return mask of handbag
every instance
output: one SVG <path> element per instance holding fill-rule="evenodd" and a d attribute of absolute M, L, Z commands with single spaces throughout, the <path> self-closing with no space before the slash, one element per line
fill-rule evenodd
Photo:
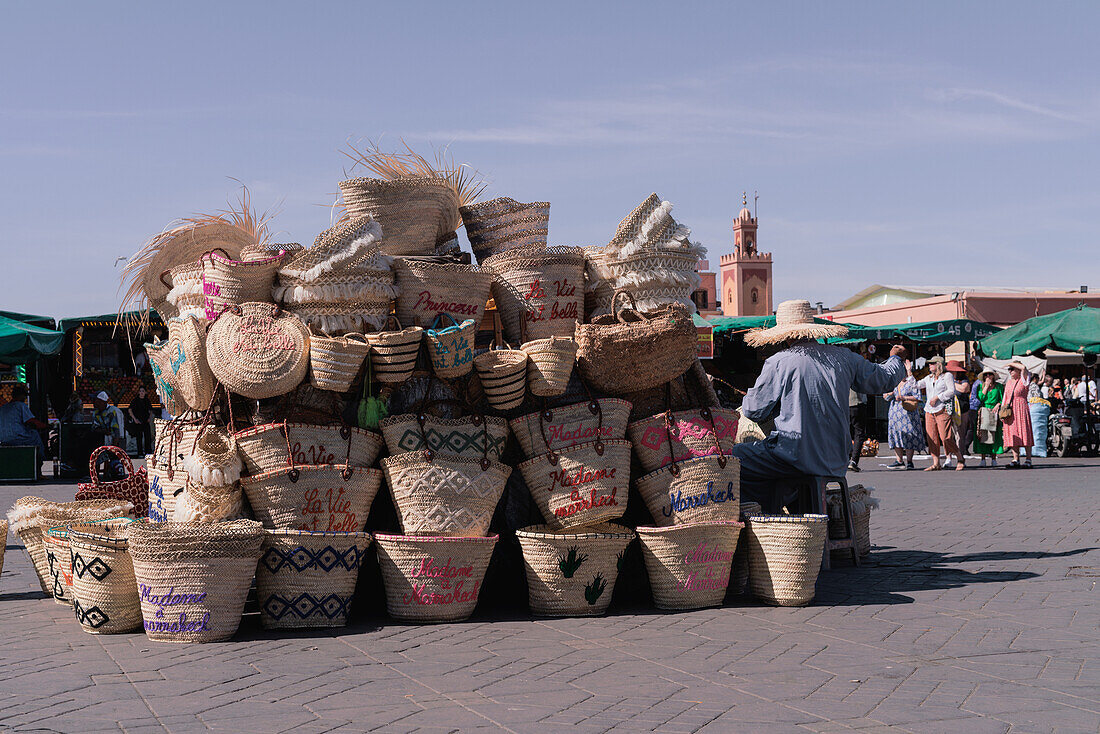
<path fill-rule="evenodd" d="M 724 408 L 707 406 L 700 395 L 699 407 L 673 412 L 671 406 L 671 386 L 666 383 L 666 409 L 663 413 L 628 424 L 627 431 L 635 452 L 646 472 L 653 472 L 671 463 L 679 462 L 700 456 L 728 454 L 736 443 L 739 415 L 736 411 Z"/>
<path fill-rule="evenodd" d="M 903 397 L 900 402 L 904 410 L 908 412 L 915 412 L 919 406 L 920 403 L 919 398 L 913 397 Z"/>
<path fill-rule="evenodd" d="M 1014 413 L 1011 405 L 1003 402 L 1002 403 L 999 410 L 998 415 L 1004 425 L 1010 425 L 1014 419 Z M 1006 387 L 1005 392 L 1005 396 L 1011 396 L 1015 386 L 1014 382 L 1010 382 Z"/>
<path fill-rule="evenodd" d="M 143 517 L 148 513 L 149 493 L 149 483 L 146 468 L 135 470 L 127 454 L 116 446 L 101 446 L 93 451 L 89 459 L 89 470 L 90 482 L 78 484 L 75 500 L 111 499 L 132 502 L 136 516 Z M 96 471 L 97 458 L 104 452 L 110 452 L 121 461 L 126 472 L 126 477 L 116 481 L 101 482 Z"/>

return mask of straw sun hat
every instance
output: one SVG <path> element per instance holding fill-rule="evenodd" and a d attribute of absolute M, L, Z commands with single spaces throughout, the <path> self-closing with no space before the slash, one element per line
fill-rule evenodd
<path fill-rule="evenodd" d="M 745 335 L 745 344 L 755 347 L 771 345 L 793 340 L 841 337 L 847 335 L 849 329 L 842 324 L 820 323 L 815 321 L 816 313 L 808 300 L 793 300 L 780 303 L 776 313 L 776 325 L 770 328 L 754 330 Z"/>

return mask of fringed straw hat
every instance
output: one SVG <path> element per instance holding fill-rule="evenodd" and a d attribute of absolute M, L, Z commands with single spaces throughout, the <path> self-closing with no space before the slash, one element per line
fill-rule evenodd
<path fill-rule="evenodd" d="M 791 340 L 841 337 L 847 335 L 848 327 L 840 324 L 820 323 L 815 321 L 815 311 L 808 300 L 792 300 L 780 303 L 776 313 L 776 325 L 770 328 L 751 331 L 745 335 L 745 344 L 756 347 L 771 345 Z"/>

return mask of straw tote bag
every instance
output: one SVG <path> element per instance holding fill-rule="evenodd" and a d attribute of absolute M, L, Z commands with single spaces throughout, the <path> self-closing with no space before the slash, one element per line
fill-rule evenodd
<path fill-rule="evenodd" d="M 67 527 L 60 526 L 48 528 L 43 540 L 49 572 L 51 591 L 55 603 L 71 607 L 72 601 L 71 591 L 72 585 L 72 572 L 68 531 Z"/>
<path fill-rule="evenodd" d="M 460 621 L 470 617 L 477 604 L 482 582 L 498 537 L 494 535 L 482 538 L 413 536 L 378 533 L 375 537 L 389 616 L 397 620 L 424 623 Z"/>
<path fill-rule="evenodd" d="M 430 328 L 424 331 L 430 360 L 433 371 L 436 376 L 445 379 L 453 379 L 468 374 L 473 367 L 473 351 L 476 335 L 476 330 L 473 318 L 459 323 L 447 313 L 437 315 Z M 444 318 L 451 323 L 445 326 Z"/>
<path fill-rule="evenodd" d="M 380 470 L 342 465 L 321 465 L 281 469 L 243 478 L 241 484 L 256 517 L 266 527 L 271 528 L 334 532 L 362 532 L 365 528 L 370 508 L 380 486 L 383 475 Z"/>
<path fill-rule="evenodd" d="M 119 518 L 99 522 L 74 524 L 69 527 L 69 541 L 71 552 L 73 609 L 78 622 L 85 631 L 92 634 L 113 634 L 130 632 L 142 627 L 142 615 L 133 564 L 128 548 L 129 518 Z"/>
<path fill-rule="evenodd" d="M 150 522 L 166 522 L 172 519 L 177 496 L 184 491 L 187 475 L 183 463 L 192 451 L 202 426 L 200 420 L 176 418 L 170 420 L 154 419 L 156 442 L 154 452 L 146 459 L 149 476 L 148 507 L 147 515 Z"/>
<path fill-rule="evenodd" d="M 742 523 L 735 521 L 711 521 L 685 524 L 661 528 L 639 527 L 637 531 L 642 548 L 655 606 L 660 609 L 671 610 L 696 609 L 720 605 L 725 597 Z"/>
<path fill-rule="evenodd" d="M 99 499 L 125 501 L 133 504 L 135 515 L 143 517 L 148 513 L 149 489 L 149 481 L 146 467 L 135 470 L 129 457 L 122 449 L 112 446 L 101 446 L 93 451 L 89 458 L 89 474 L 91 481 L 87 483 L 78 483 L 75 497 L 77 501 Z M 105 452 L 111 453 L 122 463 L 127 475 L 124 479 L 106 482 L 101 481 L 96 470 L 97 458 Z"/>
<path fill-rule="evenodd" d="M 502 418 L 474 414 L 456 419 L 437 418 L 421 409 L 418 413 L 392 416 L 382 420 L 379 425 L 390 453 L 395 455 L 407 452 L 429 450 L 439 455 L 458 456 L 499 461 L 505 448 L 508 432 L 508 423 Z"/>
<path fill-rule="evenodd" d="M 385 331 L 367 334 L 366 337 L 371 348 L 370 356 L 373 379 L 383 383 L 401 383 L 410 378 L 414 372 L 422 341 L 423 329 L 417 326 L 402 328 L 401 322 L 391 315 L 386 322 L 387 328 L 391 322 L 397 327 L 397 331 Z"/>
<path fill-rule="evenodd" d="M 522 404 L 526 395 L 528 355 L 525 351 L 507 347 L 497 350 L 493 344 L 487 352 L 477 355 L 474 359 L 474 365 L 489 405 L 494 409 L 503 411 L 514 409 Z"/>
<path fill-rule="evenodd" d="M 188 411 L 190 407 L 185 400 L 176 375 L 173 368 L 167 339 L 153 343 L 145 343 L 144 346 L 150 365 L 157 391 L 162 403 L 169 412 L 175 415 Z"/>
<path fill-rule="evenodd" d="M 671 381 L 691 368 L 696 358 L 696 328 L 686 308 L 679 304 L 668 304 L 643 314 L 633 308 L 627 310 L 619 305 L 621 292 L 614 299 L 614 314 L 596 317 L 591 324 L 578 324 L 576 331 L 578 368 L 583 378 L 593 387 L 602 392 L 617 394 L 646 390 Z M 625 295 L 633 304 L 633 295 Z"/>
<path fill-rule="evenodd" d="M 546 453 L 521 463 L 519 467 L 532 496 L 548 525 L 555 530 L 603 522 L 620 518 L 625 512 L 628 495 L 630 468 L 630 442 L 623 440 L 597 440 Z"/>
<path fill-rule="evenodd" d="M 370 349 L 369 343 L 363 334 L 350 333 L 337 337 L 322 336 L 315 334 L 310 335 L 310 380 L 313 387 L 334 392 L 344 393 L 349 391 L 368 356 Z"/>
<path fill-rule="evenodd" d="M 545 339 L 553 336 L 572 338 L 579 318 L 583 315 L 585 262 L 583 248 L 558 246 L 517 248 L 487 258 L 481 267 L 496 275 L 492 290 L 497 308 L 501 316 L 505 337 L 513 343 Z M 526 337 L 520 333 L 522 325 L 526 325 Z"/>
<path fill-rule="evenodd" d="M 482 263 L 489 257 L 512 249 L 523 248 L 546 249 L 550 202 L 521 203 L 507 197 L 500 197 L 487 201 L 461 207 L 460 212 L 471 248 L 478 262 Z"/>
<path fill-rule="evenodd" d="M 458 197 L 454 190 L 437 177 L 409 177 L 389 180 L 373 178 L 353 178 L 339 183 L 346 211 L 352 216 L 371 215 L 381 226 L 384 234 L 380 244 L 383 252 L 392 255 L 430 255 L 446 235 L 452 235 L 458 222 Z"/>
<path fill-rule="evenodd" d="M 555 451 L 600 439 L 623 439 L 632 405 L 628 401 L 615 398 L 594 399 L 590 394 L 588 401 L 557 407 L 547 407 L 542 410 L 524 415 L 510 421 L 510 425 L 520 444 L 525 456 L 532 458 L 548 450 Z"/>
<path fill-rule="evenodd" d="M 362 560 L 371 542 L 371 533 L 335 533 L 265 529 L 262 552 L 256 573 L 257 601 L 260 608 L 260 622 L 265 629 L 294 629 L 340 627 L 346 625 Z"/>
<path fill-rule="evenodd" d="M 528 588 L 529 602 L 532 613 L 541 616 L 595 616 L 603 614 L 609 606 L 627 546 L 635 539 L 635 532 L 620 525 L 607 523 L 575 530 L 555 531 L 544 525 L 535 525 L 516 531 L 522 552 Z"/>
<path fill-rule="evenodd" d="M 145 633 L 152 640 L 166 642 L 214 642 L 230 638 L 238 629 L 261 550 L 263 530 L 259 523 L 247 520 L 216 523 L 134 523 L 130 526 L 129 548 L 134 567 Z"/>
<path fill-rule="evenodd" d="M 168 319 L 168 339 L 164 346 L 173 382 L 188 409 L 202 411 L 208 408 L 214 395 L 215 381 L 206 358 L 206 321 L 193 315 Z"/>
<path fill-rule="evenodd" d="M 485 459 L 428 455 L 418 451 L 385 458 L 381 462 L 397 511 L 402 532 L 408 535 L 483 537 L 488 533 L 491 521 L 512 470 L 509 466 Z"/>
<path fill-rule="evenodd" d="M 215 377 L 230 391 L 248 398 L 259 399 L 284 395 L 300 384 L 306 376 L 309 360 L 309 331 L 297 316 L 283 312 L 271 303 L 249 302 L 232 308 L 219 316 L 209 329 L 207 339 L 208 361 Z"/>
<path fill-rule="evenodd" d="M 766 603 L 781 606 L 804 606 L 813 599 L 827 534 L 828 516 L 814 514 L 801 516 L 785 515 L 778 516 L 762 515 L 751 516 L 746 523 L 749 552 L 749 584 L 752 594 Z"/>
<path fill-rule="evenodd" d="M 741 503 L 740 521 L 747 526 L 740 531 L 738 545 L 734 555 L 730 581 L 731 592 L 740 596 L 748 594 L 749 564 L 747 518 L 753 515 L 762 514 L 762 509 L 759 503 L 748 501 Z"/>
<path fill-rule="evenodd" d="M 712 456 L 701 456 L 673 463 L 637 478 L 634 483 L 659 527 L 699 521 L 724 520 L 738 520 L 740 512 L 740 464 L 736 458 L 721 454 Z"/>
<path fill-rule="evenodd" d="M 653 472 L 676 461 L 685 461 L 699 456 L 728 455 L 737 441 L 739 414 L 734 410 L 718 407 L 703 406 L 674 412 L 667 406 L 664 413 L 628 424 L 627 432 L 641 464 L 647 472 Z M 670 401 L 666 396 L 666 406 L 670 405 Z"/>
<path fill-rule="evenodd" d="M 403 323 L 424 326 L 432 324 L 439 314 L 446 313 L 457 321 L 474 320 L 474 331 L 479 328 L 483 320 L 493 278 L 491 273 L 483 271 L 476 266 L 453 263 L 437 263 L 410 259 L 396 258 L 394 265 L 397 286 L 399 290 L 394 309 L 397 317 Z"/>
<path fill-rule="evenodd" d="M 242 251 L 241 260 L 234 260 L 216 252 L 208 252 L 201 257 L 203 290 L 205 297 L 206 318 L 213 321 L 225 308 L 250 302 L 272 302 L 272 288 L 276 273 L 286 256 L 283 250 L 273 256 L 261 250 Z"/>
<path fill-rule="evenodd" d="M 526 342 L 520 347 L 528 356 L 528 380 L 530 392 L 535 396 L 546 397 L 556 396 L 565 392 L 572 374 L 577 352 L 577 343 L 571 337 L 551 337 Z"/>
<path fill-rule="evenodd" d="M 254 475 L 275 470 L 307 465 L 345 464 L 354 467 L 370 467 L 380 453 L 383 442 L 379 434 L 367 430 L 345 425 L 317 425 L 283 421 L 248 428 L 233 434 L 248 474 Z"/>

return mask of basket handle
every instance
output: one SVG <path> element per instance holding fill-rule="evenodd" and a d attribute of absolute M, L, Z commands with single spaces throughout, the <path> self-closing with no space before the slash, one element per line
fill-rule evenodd
<path fill-rule="evenodd" d="M 671 396 L 671 389 L 672 381 L 665 383 L 665 397 L 666 409 L 663 416 L 664 425 L 668 442 L 670 459 L 669 470 L 672 477 L 678 477 L 680 472 L 675 455 L 673 432 L 673 416 Z M 723 451 L 719 440 L 713 414 L 709 407 L 702 404 L 699 409 L 700 416 L 710 424 L 710 435 L 714 443 L 720 468 L 724 468 L 728 460 Z M 684 378 L 685 392 L 689 392 L 687 385 L 688 379 L 685 374 Z"/>
<path fill-rule="evenodd" d="M 630 291 L 624 290 L 618 290 L 613 294 L 612 303 L 612 314 L 617 323 L 629 323 L 632 321 L 647 320 L 644 315 L 639 312 L 634 295 Z M 628 320 L 623 316 L 624 306 L 619 305 L 619 295 L 625 296 L 629 301 L 630 305 L 630 310 L 635 314 L 635 318 Z"/>
<path fill-rule="evenodd" d="M 169 283 L 165 280 L 165 276 L 166 276 L 170 273 L 170 269 L 164 269 L 159 276 L 160 281 L 163 285 L 171 290 L 173 285 Z"/>
<path fill-rule="evenodd" d="M 431 331 L 436 331 L 436 325 L 441 323 L 441 319 L 445 316 L 451 320 L 451 326 L 460 326 L 459 322 L 448 312 L 440 312 L 435 316 L 429 329 Z M 448 326 L 444 326 L 443 329 L 451 327 Z"/>
<path fill-rule="evenodd" d="M 603 456 L 604 446 L 602 438 L 602 423 L 603 417 L 602 406 L 599 401 L 594 398 L 589 387 L 582 379 L 578 379 L 585 391 L 588 399 L 587 408 L 592 414 L 597 416 L 598 425 L 596 438 L 593 443 L 598 455 Z M 551 463 L 556 465 L 558 455 L 550 448 L 550 441 L 546 429 L 545 422 L 553 419 L 553 409 L 548 407 L 544 399 L 543 409 L 539 413 L 539 420 L 540 432 L 546 446 L 548 457 Z"/>
<path fill-rule="evenodd" d="M 107 445 L 96 448 L 89 457 L 89 473 L 92 485 L 97 488 L 100 486 L 99 479 L 96 472 L 96 460 L 101 453 L 106 452 L 112 453 L 123 462 L 128 478 L 134 476 L 134 471 L 132 463 L 126 453 L 119 448 L 114 446 Z"/>
<path fill-rule="evenodd" d="M 287 453 L 287 476 L 292 483 L 297 482 L 300 476 L 300 470 L 297 469 L 294 462 L 293 451 L 290 441 L 289 434 L 288 420 L 285 417 L 282 423 L 282 429 L 286 443 Z"/>

